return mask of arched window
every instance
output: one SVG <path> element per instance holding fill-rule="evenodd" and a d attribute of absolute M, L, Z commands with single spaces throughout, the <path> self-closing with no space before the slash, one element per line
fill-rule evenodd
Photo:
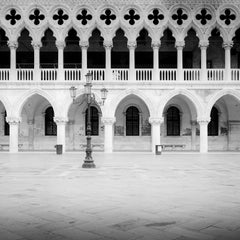
<path fill-rule="evenodd" d="M 92 106 L 91 105 L 91 110 L 89 111 L 91 111 L 90 115 L 91 121 L 91 135 L 94 136 L 98 136 L 99 134 L 99 116 L 98 109 L 96 107 Z M 88 109 L 86 109 L 85 114 L 85 133 L 87 136 L 87 123 Z"/>
<path fill-rule="evenodd" d="M 167 136 L 180 136 L 180 112 L 178 108 L 176 107 L 170 107 L 167 111 Z"/>
<path fill-rule="evenodd" d="M 55 124 L 53 117 L 54 119 L 54 112 L 52 107 L 48 107 L 45 112 L 45 135 L 48 136 L 56 136 L 57 134 L 57 127 L 56 122 Z"/>
<path fill-rule="evenodd" d="M 6 117 L 7 115 L 5 110 L 4 115 L 4 134 L 5 136 L 9 136 L 9 124 L 6 120 Z"/>
<path fill-rule="evenodd" d="M 208 135 L 211 136 L 218 136 L 218 126 L 219 122 L 218 124 L 219 120 L 218 117 L 219 113 L 216 107 L 213 107 L 211 111 L 210 117 L 211 119 L 208 125 Z"/>
<path fill-rule="evenodd" d="M 139 136 L 139 111 L 136 107 L 132 106 L 128 108 L 126 112 L 126 135 L 129 136 Z"/>

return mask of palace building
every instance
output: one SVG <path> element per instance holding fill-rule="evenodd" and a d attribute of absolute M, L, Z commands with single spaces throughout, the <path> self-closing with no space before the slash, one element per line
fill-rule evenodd
<path fill-rule="evenodd" d="M 92 142 L 95 149 L 107 152 L 120 151 L 155 151 L 155 145 L 163 144 L 166 150 L 197 151 L 204 153 L 211 151 L 240 151 L 240 4 L 239 0 L 78 0 L 1 0 L 0 6 L 0 148 L 9 152 L 54 150 L 56 144 L 63 144 L 63 151 L 83 151 L 86 141 L 87 106 L 84 89 L 86 72 L 92 73 L 92 90 L 96 100 L 91 107 Z M 71 86 L 76 87 L 78 104 L 74 104 L 69 91 Z M 104 105 L 100 104 L 102 88 L 106 88 L 108 92 Z"/>

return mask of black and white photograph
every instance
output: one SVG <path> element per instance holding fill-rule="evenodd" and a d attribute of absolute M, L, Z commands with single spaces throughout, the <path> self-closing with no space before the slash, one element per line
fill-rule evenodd
<path fill-rule="evenodd" d="M 0 240 L 240 240 L 240 0 L 0 0 Z"/>

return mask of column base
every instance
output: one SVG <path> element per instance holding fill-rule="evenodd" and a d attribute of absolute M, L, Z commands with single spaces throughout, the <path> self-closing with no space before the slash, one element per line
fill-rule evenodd
<path fill-rule="evenodd" d="M 88 161 L 84 160 L 84 162 L 82 166 L 82 168 L 96 168 L 96 166 L 93 161 L 86 160 Z"/>

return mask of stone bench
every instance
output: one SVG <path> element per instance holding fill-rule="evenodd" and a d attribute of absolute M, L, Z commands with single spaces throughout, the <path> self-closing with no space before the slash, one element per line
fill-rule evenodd
<path fill-rule="evenodd" d="M 162 145 L 162 150 L 181 150 L 185 149 L 185 146 L 187 145 L 183 144 L 162 144 L 161 147 Z"/>
<path fill-rule="evenodd" d="M 10 149 L 9 148 L 9 143 L 0 143 L 0 150 L 4 150 L 6 148 Z M 20 149 L 23 145 L 24 144 L 18 144 L 18 146 Z"/>

